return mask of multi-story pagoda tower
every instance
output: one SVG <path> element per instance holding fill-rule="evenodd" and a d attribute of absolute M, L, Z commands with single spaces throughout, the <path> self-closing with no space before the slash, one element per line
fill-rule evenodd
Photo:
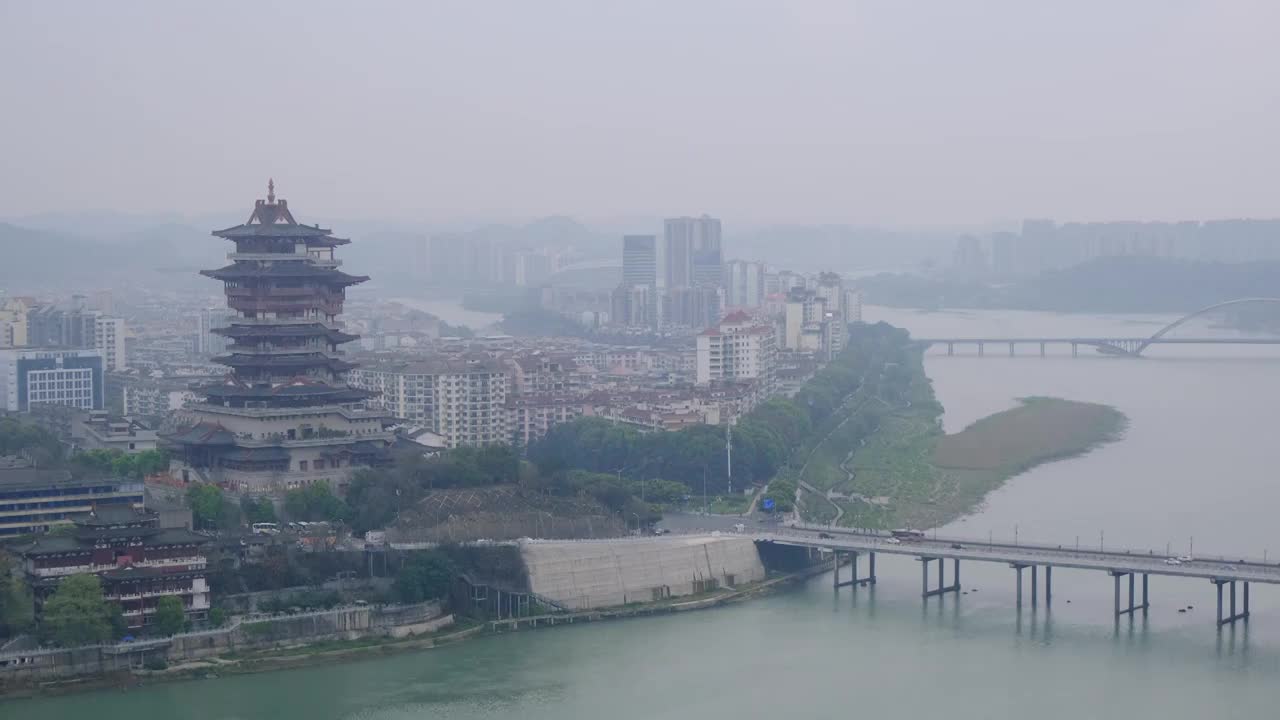
<path fill-rule="evenodd" d="M 273 182 L 269 182 L 267 200 L 258 200 L 247 223 L 211 233 L 236 244 L 228 266 L 200 273 L 224 283 L 228 306 L 235 314 L 228 327 L 214 330 L 229 339 L 228 353 L 213 359 L 231 369 L 225 381 L 196 388 L 206 399 L 188 409 L 178 431 L 164 437 L 175 451 L 174 474 L 185 481 L 211 481 L 240 492 L 275 493 L 315 482 L 328 482 L 340 490 L 354 467 L 380 465 L 389 461 L 387 450 L 392 435 L 385 430 L 386 413 L 363 409 L 370 393 L 348 386 L 344 374 L 354 366 L 338 347 L 358 337 L 344 332 L 339 321 L 347 287 L 369 279 L 341 272 L 333 249 L 351 241 L 333 236 L 329 230 L 297 223 L 284 199 L 276 200 Z"/>

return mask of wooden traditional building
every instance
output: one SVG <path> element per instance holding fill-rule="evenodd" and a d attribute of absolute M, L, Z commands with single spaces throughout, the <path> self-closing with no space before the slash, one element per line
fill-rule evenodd
<path fill-rule="evenodd" d="M 358 337 L 345 332 L 339 320 L 347 287 L 369 279 L 342 272 L 333 251 L 350 240 L 333 237 L 330 230 L 297 223 L 284 199 L 276 200 L 273 183 L 269 183 L 267 200 L 258 200 L 247 223 L 212 233 L 235 244 L 230 265 L 201 273 L 224 283 L 228 306 L 235 313 L 228 326 L 212 330 L 230 340 L 227 353 L 213 359 L 231 369 L 225 380 L 198 388 L 205 400 L 190 407 L 179 430 L 164 438 L 177 452 L 172 473 L 184 482 L 209 481 L 242 493 L 275 493 L 321 481 L 341 489 L 353 468 L 387 463 L 392 434 L 385 429 L 390 416 L 364 406 L 371 393 L 348 386 L 344 374 L 355 366 L 338 347 Z"/>
<path fill-rule="evenodd" d="M 161 596 L 175 596 L 182 600 L 187 615 L 194 619 L 206 618 L 210 605 L 210 593 L 206 578 L 208 538 L 185 529 L 165 529 L 160 527 L 158 513 L 130 506 L 112 505 L 98 508 L 77 522 L 73 533 L 66 535 L 47 535 L 15 550 L 23 560 L 28 580 L 34 591 L 37 616 L 41 611 L 44 603 L 64 578 L 79 574 L 93 574 L 101 579 L 105 599 L 119 604 L 130 628 L 150 624 Z"/>

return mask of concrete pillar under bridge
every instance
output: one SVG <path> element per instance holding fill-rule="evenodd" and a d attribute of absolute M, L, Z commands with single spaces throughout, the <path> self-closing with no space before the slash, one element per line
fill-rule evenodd
<path fill-rule="evenodd" d="M 945 584 L 945 558 L 922 556 L 918 558 L 922 568 L 922 597 L 926 599 L 936 595 L 940 595 L 950 592 L 959 593 L 961 589 L 960 576 L 960 563 L 959 558 L 953 558 L 953 571 L 952 584 L 949 586 Z M 929 589 L 929 566 L 931 562 L 937 562 L 937 588 Z"/>
<path fill-rule="evenodd" d="M 1217 602 L 1217 626 L 1221 627 L 1227 624 L 1232 624 L 1239 619 L 1247 621 L 1250 615 L 1249 604 L 1249 585 L 1248 581 L 1243 581 L 1243 607 L 1241 612 L 1237 613 L 1237 596 L 1236 589 L 1237 581 L 1216 578 L 1209 581 L 1216 586 Z M 1230 599 L 1229 616 L 1223 617 L 1223 585 L 1229 585 L 1230 591 Z"/>
<path fill-rule="evenodd" d="M 850 586 L 855 587 L 863 585 L 872 585 L 876 583 L 876 552 L 868 552 L 868 566 L 869 575 L 859 579 L 858 559 L 860 554 L 857 550 L 844 553 L 836 549 L 833 553 L 833 588 L 837 590 L 842 587 Z M 841 554 L 850 554 L 851 579 L 842 582 L 840 578 Z"/>
<path fill-rule="evenodd" d="M 1039 591 L 1038 570 L 1039 566 L 1035 564 L 1011 563 L 1010 567 L 1016 571 L 1016 606 L 1020 609 L 1023 604 L 1023 570 L 1030 568 L 1030 602 L 1032 609 L 1037 609 L 1039 601 Z M 1051 607 L 1052 595 L 1052 565 L 1044 565 L 1044 603 L 1046 608 Z"/>
<path fill-rule="evenodd" d="M 1140 608 L 1145 616 L 1149 611 L 1148 591 L 1148 574 L 1142 572 L 1142 604 L 1135 604 L 1135 572 L 1109 571 L 1114 581 L 1114 607 L 1115 617 L 1117 622 L 1122 615 L 1127 614 L 1131 616 Z M 1121 577 L 1128 577 L 1128 606 L 1123 608 L 1121 604 Z"/>

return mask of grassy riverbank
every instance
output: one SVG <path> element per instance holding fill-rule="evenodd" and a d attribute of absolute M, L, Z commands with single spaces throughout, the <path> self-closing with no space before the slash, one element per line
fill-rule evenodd
<path fill-rule="evenodd" d="M 846 418 L 813 452 L 801 478 L 818 492 L 805 492 L 805 519 L 856 527 L 937 527 L 976 510 L 986 496 L 1009 479 L 1040 464 L 1077 455 L 1119 438 L 1127 422 L 1124 415 L 1110 406 L 1043 397 L 1023 398 L 1018 406 L 983 419 L 954 435 L 943 434 L 940 421 L 942 413 L 917 351 L 910 359 L 911 380 L 907 400 L 894 404 L 869 394 L 845 407 Z"/>

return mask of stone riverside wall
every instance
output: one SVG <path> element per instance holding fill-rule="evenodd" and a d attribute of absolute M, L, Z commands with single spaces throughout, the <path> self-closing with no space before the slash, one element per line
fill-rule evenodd
<path fill-rule="evenodd" d="M 139 668 L 152 658 L 163 658 L 169 665 L 236 652 L 251 651 L 326 641 L 381 637 L 401 638 L 434 631 L 452 624 L 453 616 L 443 614 L 437 602 L 411 605 L 383 606 L 352 606 L 293 615 L 237 617 L 228 628 L 182 634 L 162 639 L 70 649 L 39 649 L 0 654 L 0 692 L 8 686 L 83 676 L 99 675 Z"/>
<path fill-rule="evenodd" d="M 571 610 L 595 609 L 694 594 L 722 587 L 760 581 L 767 575 L 755 545 L 750 537 L 729 536 L 679 536 L 591 541 L 538 541 L 522 543 L 520 549 L 527 571 L 531 592 Z"/>

